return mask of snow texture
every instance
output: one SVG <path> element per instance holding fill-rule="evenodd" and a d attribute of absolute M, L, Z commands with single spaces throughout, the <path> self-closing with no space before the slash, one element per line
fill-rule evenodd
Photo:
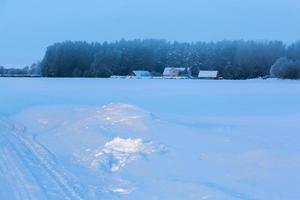
<path fill-rule="evenodd" d="M 102 199 L 151 200 L 155 199 L 190 200 L 206 199 L 211 200 L 221 200 L 300 199 L 300 147 L 300 123 L 300 81 L 265 80 L 230 81 L 222 80 L 180 80 L 118 79 L 19 79 L 0 78 L 0 128 L 0 200 L 95 200 Z"/>
<path fill-rule="evenodd" d="M 96 159 L 92 161 L 91 165 L 93 166 L 91 167 L 97 168 L 100 161 L 100 164 L 107 164 L 109 165 L 109 169 L 113 172 L 119 171 L 121 168 L 125 167 L 126 164 L 137 159 L 140 155 L 148 155 L 155 151 L 153 147 L 152 147 L 151 143 L 146 144 L 140 139 L 133 139 L 129 138 L 127 139 L 123 139 L 118 137 L 110 141 L 105 144 L 103 150 L 97 153 L 96 153 L 95 157 Z"/>

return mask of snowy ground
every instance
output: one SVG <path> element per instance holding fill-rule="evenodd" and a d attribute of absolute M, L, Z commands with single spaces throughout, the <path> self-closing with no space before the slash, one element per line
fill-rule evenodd
<path fill-rule="evenodd" d="M 150 200 L 194 200 L 209 199 L 280 200 L 285 199 L 289 200 L 300 199 L 300 81 L 267 80 L 229 81 L 167 80 L 73 79 L 26 79 L 0 78 L 0 200 L 99 200 L 103 199 Z"/>

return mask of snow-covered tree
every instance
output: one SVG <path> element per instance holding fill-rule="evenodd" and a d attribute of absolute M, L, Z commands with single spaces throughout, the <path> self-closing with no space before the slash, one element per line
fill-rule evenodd
<path fill-rule="evenodd" d="M 273 77 L 274 76 L 278 78 L 291 79 L 300 79 L 300 61 L 297 61 L 291 60 L 285 57 L 281 57 L 283 58 L 280 58 L 271 66 L 270 73 Z"/>

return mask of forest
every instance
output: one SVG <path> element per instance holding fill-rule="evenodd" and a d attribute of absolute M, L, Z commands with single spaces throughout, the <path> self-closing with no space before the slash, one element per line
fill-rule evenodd
<path fill-rule="evenodd" d="M 160 76 L 165 67 L 179 67 L 190 68 L 193 76 L 197 76 L 199 70 L 219 70 L 220 76 L 226 79 L 247 79 L 267 76 L 271 74 L 283 78 L 300 78 L 300 45 L 300 41 L 287 45 L 280 41 L 247 41 L 243 40 L 211 42 L 198 42 L 194 43 L 172 42 L 164 40 L 149 39 L 141 40 L 123 40 L 114 42 L 92 43 L 81 41 L 67 41 L 54 44 L 48 47 L 44 57 L 39 65 L 43 76 L 48 77 L 109 77 L 112 75 L 127 75 L 133 70 L 147 70 L 151 72 L 153 76 Z M 292 68 L 287 74 L 281 73 L 276 73 L 276 69 L 281 69 L 285 67 Z M 275 68 L 271 69 L 275 62 Z"/>

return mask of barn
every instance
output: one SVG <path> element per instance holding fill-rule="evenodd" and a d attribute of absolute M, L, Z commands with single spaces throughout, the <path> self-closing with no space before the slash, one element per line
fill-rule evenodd
<path fill-rule="evenodd" d="M 164 69 L 163 76 L 168 77 L 176 77 L 180 76 L 181 73 L 185 72 L 186 68 L 177 68 L 167 67 Z"/>
<path fill-rule="evenodd" d="M 133 76 L 139 78 L 146 77 L 150 77 L 151 75 L 152 74 L 148 71 L 142 70 L 136 70 L 132 71 L 129 75 L 129 76 Z"/>

